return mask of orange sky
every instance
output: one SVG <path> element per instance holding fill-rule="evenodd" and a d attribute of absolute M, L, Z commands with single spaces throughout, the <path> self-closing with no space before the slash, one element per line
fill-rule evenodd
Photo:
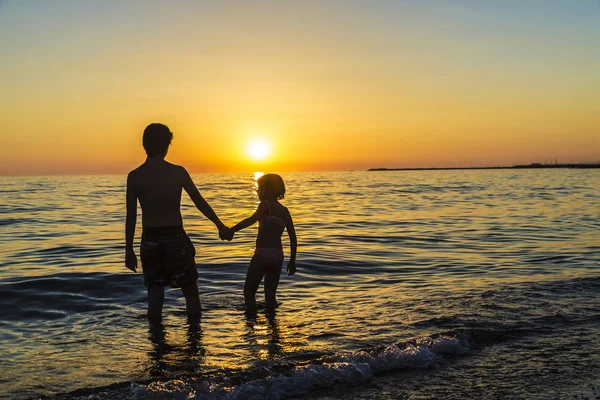
<path fill-rule="evenodd" d="M 510 7 L 490 2 L 388 3 L 320 2 L 292 3 L 271 2 L 159 3 L 131 2 L 70 2 L 34 3 L 10 1 L 0 3 L 0 138 L 0 175 L 42 174 L 125 173 L 144 160 L 141 134 L 148 122 L 165 122 L 176 135 L 168 159 L 195 172 L 217 172 L 337 170 L 395 167 L 491 166 L 548 161 L 571 162 L 600 162 L 600 5 L 594 1 L 553 3 L 533 1 L 524 5 L 511 3 Z M 252 161 L 246 152 L 249 140 L 259 137 L 269 142 L 273 151 L 266 161 Z"/>

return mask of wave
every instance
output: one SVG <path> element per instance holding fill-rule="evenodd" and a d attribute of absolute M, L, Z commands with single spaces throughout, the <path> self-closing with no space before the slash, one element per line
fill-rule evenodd
<path fill-rule="evenodd" d="M 322 356 L 307 362 L 276 362 L 244 371 L 232 371 L 224 370 L 196 376 L 177 377 L 139 382 L 127 382 L 99 388 L 87 388 L 56 396 L 57 399 L 80 399 L 93 397 L 95 399 L 125 399 L 192 398 L 216 400 L 227 400 L 257 398 L 264 399 L 282 399 L 306 395 L 314 391 L 331 387 L 332 384 L 353 386 L 368 383 L 373 377 L 390 371 L 409 369 L 429 369 L 443 362 L 449 358 L 466 354 L 470 352 L 469 332 L 460 331 L 426 337 L 408 342 L 391 344 L 387 346 Z"/>
<path fill-rule="evenodd" d="M 519 328 L 504 327 L 495 329 L 484 328 L 462 329 L 448 331 L 407 341 L 353 351 L 328 354 L 311 354 L 307 357 L 296 356 L 274 361 L 261 361 L 253 367 L 243 370 L 223 369 L 202 374 L 173 376 L 149 380 L 124 382 L 102 387 L 86 388 L 54 396 L 55 399 L 161 399 L 165 398 L 182 399 L 234 400 L 241 399 L 285 399 L 314 395 L 335 386 L 345 388 L 355 387 L 364 388 L 376 377 L 392 372 L 412 374 L 417 371 L 437 370 L 437 366 L 446 365 L 452 369 L 464 356 L 475 357 L 487 348 L 492 349 L 501 343 L 514 341 L 524 337 L 539 338 L 541 331 Z M 539 345 L 533 341 L 532 352 Z M 521 346 L 532 340 L 528 339 Z"/>
<path fill-rule="evenodd" d="M 376 377 L 392 372 L 411 372 L 421 370 L 430 370 L 442 365 L 450 365 L 467 355 L 472 356 L 483 348 L 518 339 L 525 336 L 539 337 L 540 331 L 507 327 L 496 329 L 480 328 L 452 330 L 412 340 L 347 352 L 328 354 L 312 354 L 307 357 L 291 357 L 275 361 L 262 361 L 246 370 L 222 369 L 200 374 L 173 376 L 148 380 L 123 382 L 101 387 L 79 389 L 68 393 L 58 394 L 50 398 L 59 399 L 141 399 L 197 399 L 220 400 L 255 399 L 284 399 L 306 396 L 334 387 L 364 387 Z"/>

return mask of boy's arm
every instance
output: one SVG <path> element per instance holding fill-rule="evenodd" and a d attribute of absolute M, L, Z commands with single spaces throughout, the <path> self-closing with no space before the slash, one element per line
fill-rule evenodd
<path fill-rule="evenodd" d="M 184 183 L 183 187 L 200 212 L 216 225 L 220 233 L 227 228 L 220 220 L 212 208 L 208 203 L 201 195 L 196 186 L 193 182 L 188 172 L 184 168 L 183 170 L 185 175 L 184 179 Z"/>
<path fill-rule="evenodd" d="M 297 249 L 297 239 L 295 229 L 291 215 L 288 210 L 288 221 L 286 227 L 289 236 L 290 242 L 290 246 L 291 250 L 290 257 L 287 267 L 288 275 L 293 275 L 296 271 L 296 265 L 295 265 Z"/>
<path fill-rule="evenodd" d="M 260 217 L 267 209 L 267 205 L 265 201 L 261 201 L 253 215 L 241 221 L 230 229 L 232 232 L 236 232 L 240 230 L 244 229 L 252 225 L 257 222 Z"/>
<path fill-rule="evenodd" d="M 126 198 L 126 221 L 125 225 L 126 254 L 125 261 L 126 267 L 136 273 L 137 263 L 137 258 L 135 255 L 133 248 L 133 244 L 137 215 L 137 194 L 131 178 L 131 174 L 129 174 L 127 179 Z"/>

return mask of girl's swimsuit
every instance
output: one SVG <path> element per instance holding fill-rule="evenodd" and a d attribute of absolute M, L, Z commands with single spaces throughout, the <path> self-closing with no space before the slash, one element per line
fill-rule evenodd
<path fill-rule="evenodd" d="M 283 250 L 281 248 L 269 247 L 257 247 L 253 258 L 260 259 L 261 263 L 268 269 L 273 268 L 281 268 L 284 258 Z M 263 224 L 272 223 L 285 227 L 286 225 L 286 221 L 278 217 L 271 214 L 271 209 L 269 208 L 265 213 L 261 219 Z M 259 235 L 261 228 L 265 230 L 264 226 L 259 226 Z"/>
<path fill-rule="evenodd" d="M 274 216 L 270 214 L 268 214 L 263 217 L 263 219 L 266 221 L 270 221 L 275 223 L 284 227 L 286 226 L 286 221 L 278 217 Z"/>
<path fill-rule="evenodd" d="M 254 255 L 255 257 L 260 258 L 262 263 L 268 268 L 281 268 L 284 258 L 283 250 L 278 248 L 256 248 Z"/>

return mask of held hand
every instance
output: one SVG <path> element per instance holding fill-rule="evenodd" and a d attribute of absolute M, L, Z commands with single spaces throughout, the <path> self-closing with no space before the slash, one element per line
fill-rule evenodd
<path fill-rule="evenodd" d="M 129 269 L 134 272 L 137 272 L 137 258 L 133 250 L 128 250 L 126 251 L 125 262 L 125 266 Z"/>
<path fill-rule="evenodd" d="M 225 226 L 220 229 L 219 230 L 219 238 L 222 240 L 232 241 L 234 234 L 233 230 Z"/>
<path fill-rule="evenodd" d="M 226 236 L 224 235 L 228 232 L 229 228 L 227 226 L 223 225 L 219 226 L 218 227 L 218 231 L 219 237 L 221 240 L 225 240 Z"/>
<path fill-rule="evenodd" d="M 287 265 L 287 268 L 288 276 L 291 276 L 295 274 L 296 270 L 296 266 L 295 261 L 289 261 Z"/>

